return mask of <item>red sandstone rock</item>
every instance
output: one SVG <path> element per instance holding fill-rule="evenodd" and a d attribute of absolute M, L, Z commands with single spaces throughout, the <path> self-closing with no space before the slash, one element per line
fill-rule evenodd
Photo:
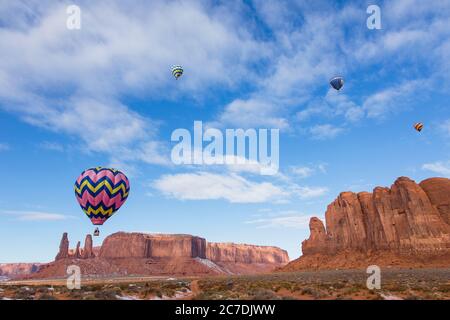
<path fill-rule="evenodd" d="M 90 234 L 86 236 L 85 241 L 82 257 L 85 259 L 94 258 L 95 256 L 94 252 L 93 251 L 93 242 L 92 237 Z"/>
<path fill-rule="evenodd" d="M 302 242 L 302 249 L 304 254 L 324 253 L 328 251 L 327 245 L 328 247 L 327 237 L 326 233 L 325 228 L 321 220 L 315 217 L 310 219 L 309 227 L 310 229 L 310 235 L 309 239 Z"/>
<path fill-rule="evenodd" d="M 450 179 L 442 178 L 431 178 L 423 181 L 419 184 L 421 188 L 425 191 L 429 198 L 432 204 L 439 212 L 448 225 L 450 222 Z"/>
<path fill-rule="evenodd" d="M 415 256 L 446 256 L 450 254 L 450 227 L 449 223 L 450 203 L 450 180 L 442 178 L 433 178 L 425 180 L 419 185 L 407 177 L 399 177 L 390 188 L 376 187 L 372 193 L 363 192 L 357 194 L 350 192 L 343 192 L 328 207 L 325 215 L 326 225 L 326 231 L 320 219 L 312 218 L 310 222 L 310 237 L 302 243 L 303 256 L 294 264 L 298 266 L 321 265 L 320 261 L 328 261 L 321 267 L 333 267 L 339 265 L 337 256 L 347 261 L 352 261 L 351 255 L 360 256 L 365 255 L 369 261 L 371 255 L 387 252 L 386 256 L 403 256 L 407 255 L 410 259 Z"/>
<path fill-rule="evenodd" d="M 0 276 L 6 276 L 10 278 L 15 278 L 13 277 L 20 276 L 30 274 L 37 272 L 42 264 L 40 263 L 4 263 L 0 264 Z"/>
<path fill-rule="evenodd" d="M 276 247 L 266 246 L 259 246 L 243 244 L 225 243 L 207 243 L 206 257 L 213 262 L 228 262 L 250 264 L 256 263 L 279 264 L 284 264 L 290 261 L 286 251 Z"/>
<path fill-rule="evenodd" d="M 78 241 L 77 244 L 76 248 L 72 254 L 71 257 L 78 259 L 81 258 L 82 254 L 81 256 L 80 246 L 80 244 L 81 246 L 80 241 Z"/>
<path fill-rule="evenodd" d="M 195 258 L 193 257 L 205 258 L 206 241 L 202 238 L 189 235 L 172 235 L 154 234 L 128 233 L 120 232 L 108 236 L 104 241 L 100 250 L 99 257 L 104 258 L 167 258 L 182 257 Z"/>
<path fill-rule="evenodd" d="M 63 233 L 59 248 L 59 251 L 55 259 L 56 260 L 64 259 L 68 257 L 69 253 L 69 242 L 67 233 Z"/>
<path fill-rule="evenodd" d="M 100 275 L 104 276 L 119 275 L 161 275 L 168 276 L 234 274 L 246 274 L 268 272 L 287 263 L 289 259 L 286 251 L 273 247 L 255 246 L 243 244 L 223 243 L 206 243 L 205 239 L 189 235 L 172 235 L 132 233 L 119 232 L 106 237 L 101 247 L 92 247 L 92 239 L 90 235 L 86 237 L 84 249 L 80 252 L 79 242 L 76 249 L 68 250 L 67 234 L 63 234 L 63 252 L 67 252 L 66 257 L 42 266 L 37 273 L 30 275 L 32 279 L 66 276 L 66 267 L 74 263 L 81 268 L 83 275 Z"/>

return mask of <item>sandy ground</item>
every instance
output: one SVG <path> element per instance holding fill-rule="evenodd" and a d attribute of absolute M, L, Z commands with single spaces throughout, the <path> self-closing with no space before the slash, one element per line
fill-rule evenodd
<path fill-rule="evenodd" d="M 82 279 L 81 290 L 69 290 L 66 286 L 66 279 L 54 279 L 0 282 L 0 299 L 54 299 L 65 300 L 69 299 L 84 300 L 126 300 L 137 299 L 158 300 L 165 299 L 176 300 L 199 299 L 261 299 L 266 300 L 287 299 L 310 300 L 348 299 L 369 300 L 379 299 L 392 300 L 415 299 L 439 299 L 446 300 L 450 299 L 450 268 L 445 269 L 421 269 L 417 270 L 403 269 L 387 269 L 381 271 L 381 289 L 369 290 L 366 285 L 368 274 L 363 270 L 338 270 L 307 272 L 275 273 L 262 275 L 240 276 L 193 277 L 174 278 L 160 277 L 131 277 Z"/>

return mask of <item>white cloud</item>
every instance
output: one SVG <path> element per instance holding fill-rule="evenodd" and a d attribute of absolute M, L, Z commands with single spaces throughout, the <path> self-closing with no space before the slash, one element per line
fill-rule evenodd
<path fill-rule="evenodd" d="M 181 200 L 214 200 L 223 199 L 233 203 L 261 203 L 265 202 L 280 203 L 287 203 L 292 197 L 297 197 L 303 200 L 313 198 L 319 197 L 327 193 L 328 189 L 324 187 L 317 187 L 301 186 L 291 182 L 289 178 L 282 175 L 273 177 L 281 181 L 275 183 L 264 181 L 259 182 L 253 181 L 235 173 L 217 173 L 197 172 L 195 173 L 187 173 L 164 175 L 152 183 L 152 187 L 167 196 Z"/>
<path fill-rule="evenodd" d="M 450 177 L 450 161 L 446 162 L 437 162 L 424 164 L 422 167 L 423 170 L 427 170 L 436 173 L 445 177 Z"/>
<path fill-rule="evenodd" d="M 259 127 L 280 129 L 284 129 L 288 127 L 288 121 L 280 114 L 282 114 L 280 106 L 274 103 L 260 99 L 251 99 L 245 100 L 237 99 L 227 105 L 217 120 L 222 126 L 231 125 L 244 128 L 255 128 Z"/>
<path fill-rule="evenodd" d="M 227 168 L 230 172 L 239 173 L 247 173 L 259 175 L 266 170 L 274 169 L 278 170 L 278 167 L 275 168 L 275 165 L 270 166 L 270 164 L 265 165 L 258 161 L 252 160 L 245 157 L 238 156 L 232 155 L 225 155 L 230 162 L 226 164 Z"/>
<path fill-rule="evenodd" d="M 324 187 L 316 187 L 300 186 L 296 186 L 294 190 L 295 194 L 297 195 L 302 199 L 308 199 L 312 198 L 319 197 L 326 194 L 328 192 L 328 188 Z"/>
<path fill-rule="evenodd" d="M 401 107 L 405 107 L 411 99 L 417 99 L 418 97 L 417 93 L 425 89 L 427 83 L 423 80 L 411 80 L 413 81 L 408 81 L 396 86 L 388 88 L 373 94 L 366 99 L 363 104 L 363 108 L 369 118 L 376 118 L 383 117 L 390 113 L 397 112 Z"/>
<path fill-rule="evenodd" d="M 121 161 L 141 161 L 153 164 L 167 164 L 167 157 L 157 138 L 157 126 L 154 120 L 140 115 L 129 106 L 121 102 L 124 95 L 138 98 L 157 97 L 165 99 L 181 99 L 187 92 L 196 99 L 201 93 L 207 93 L 210 87 L 219 84 L 229 88 L 252 77 L 253 69 L 247 66 L 248 61 L 257 61 L 264 50 L 238 22 L 239 16 L 232 13 L 232 7 L 220 6 L 211 6 L 206 3 L 183 1 L 168 3 L 164 1 L 136 2 L 132 5 L 121 2 L 87 2 L 82 5 L 82 29 L 78 31 L 67 31 L 65 4 L 48 1 L 30 1 L 26 4 L 3 3 L 0 7 L 2 26 L 0 30 L 0 108 L 16 114 L 29 123 L 79 138 L 83 149 L 110 154 L 112 147 L 127 158 Z M 184 65 L 186 76 L 177 85 L 176 95 L 171 89 L 175 83 L 169 70 L 174 63 Z M 4 14 L 14 12 L 15 21 Z"/>
<path fill-rule="evenodd" d="M 289 120 L 298 105 L 307 102 L 316 92 L 316 88 L 328 87 L 328 79 L 337 72 L 342 72 L 344 68 L 344 60 L 335 55 L 344 39 L 344 34 L 336 28 L 336 23 L 342 23 L 349 18 L 344 11 L 328 15 L 323 12 L 319 14 L 310 11 L 306 12 L 296 8 L 301 14 L 297 16 L 292 16 L 292 8 L 285 4 L 269 5 L 259 1 L 255 7 L 267 24 L 273 28 L 274 40 L 270 43 L 271 53 L 268 64 L 261 76 L 255 79 L 255 90 L 248 99 L 236 99 L 224 108 L 217 121 L 221 121 L 238 125 L 244 123 L 250 126 L 263 126 L 272 125 L 282 129 L 289 129 Z M 297 25 L 285 22 L 294 20 L 289 18 L 289 16 L 304 21 Z"/>
<path fill-rule="evenodd" d="M 325 124 L 321 125 L 316 125 L 310 128 L 309 131 L 313 139 L 319 140 L 323 140 L 330 139 L 334 138 L 340 134 L 344 131 L 344 128 L 339 127 L 329 124 Z"/>
<path fill-rule="evenodd" d="M 318 171 L 324 174 L 326 173 L 326 164 L 322 163 L 320 163 L 320 164 L 308 166 L 291 166 L 290 168 L 290 172 L 296 176 L 300 178 L 307 178 L 313 175 Z"/>
<path fill-rule="evenodd" d="M 292 173 L 300 177 L 301 178 L 306 178 L 311 176 L 315 171 L 313 168 L 305 166 L 293 166 L 295 167 L 291 167 L 291 169 Z"/>
<path fill-rule="evenodd" d="M 268 182 L 261 182 L 259 183 L 250 181 L 236 174 L 217 174 L 202 172 L 192 173 L 165 175 L 160 178 L 153 183 L 153 187 L 167 196 L 182 200 L 212 200 L 223 199 L 233 203 L 254 203 L 276 201 L 287 197 L 288 193 L 281 188 Z"/>
<path fill-rule="evenodd" d="M 251 224 L 255 224 L 259 228 L 287 228 L 304 229 L 308 229 L 310 219 L 314 216 L 310 215 L 304 215 L 299 214 L 295 215 L 279 216 L 265 218 L 261 218 L 247 221 L 244 223 Z"/>
<path fill-rule="evenodd" d="M 390 27 L 382 32 L 363 31 L 356 26 L 365 27 L 366 14 L 357 5 L 347 4 L 338 10 L 320 3 L 312 6 L 297 2 L 288 4 L 284 3 L 273 4 L 266 1 L 255 1 L 254 5 L 262 20 L 271 31 L 274 39 L 270 43 L 272 50 L 266 73 L 255 81 L 255 89 L 247 100 L 237 99 L 225 107 L 218 120 L 240 124 L 244 122 L 252 126 L 282 121 L 282 128 L 292 128 L 291 121 L 306 121 L 313 117 L 321 118 L 342 117 L 351 124 L 358 124 L 362 118 L 383 118 L 414 103 L 427 94 L 425 88 L 444 91 L 450 81 L 442 81 L 442 78 L 448 78 L 450 68 L 448 62 L 450 58 L 450 38 L 448 32 L 450 25 L 450 8 L 448 4 L 431 5 L 417 0 L 398 0 L 387 3 L 382 7 L 383 25 Z M 366 81 L 368 85 L 373 85 L 375 92 L 362 101 L 356 101 L 357 92 L 345 89 L 355 87 L 350 75 L 355 72 L 364 76 L 358 77 L 358 81 Z M 343 92 L 335 92 L 330 89 L 323 99 L 314 98 L 319 91 L 327 87 L 329 78 L 336 74 L 349 75 Z M 386 75 L 394 72 L 398 86 L 384 81 Z M 258 114 L 255 101 L 263 101 L 267 104 L 262 109 L 262 113 Z M 426 80 L 421 79 L 409 81 L 417 78 L 417 72 L 420 67 L 426 75 Z M 352 28 L 351 37 L 347 36 L 344 31 Z M 307 106 L 301 110 L 297 109 L 303 105 Z M 247 108 L 254 105 L 249 113 Z"/>
<path fill-rule="evenodd" d="M 13 215 L 15 216 L 17 220 L 24 221 L 54 221 L 65 220 L 73 218 L 74 217 L 62 214 L 34 211 L 19 211 L 9 210 L 5 210 L 1 212 L 5 214 Z"/>
<path fill-rule="evenodd" d="M 398 70 L 398 79 L 409 79 L 422 66 L 429 78 L 448 77 L 450 50 L 448 4 L 426 4 L 417 0 L 393 0 L 382 8 L 384 25 L 391 28 L 382 32 L 353 32 L 358 25 L 365 26 L 365 12 L 356 4 L 346 4 L 337 9 L 321 3 L 311 6 L 299 2 L 286 3 L 254 1 L 254 10 L 271 35 L 264 38 L 255 31 L 255 21 L 248 22 L 243 16 L 247 6 L 233 2 L 221 5 L 206 1 L 140 1 L 130 4 L 119 1 L 82 2 L 83 21 L 80 33 L 65 29 L 65 4 L 60 2 L 30 0 L 22 3 L 7 1 L 0 4 L 0 108 L 17 114 L 27 122 L 76 137 L 87 149 L 108 153 L 108 146 L 114 144 L 126 158 L 109 160 L 126 162 L 139 161 L 154 164 L 167 164 L 166 151 L 158 138 L 157 121 L 133 111 L 133 106 L 124 103 L 125 98 L 172 100 L 188 97 L 204 101 L 214 94 L 212 88 L 240 89 L 243 84 L 250 91 L 226 104 L 213 120 L 226 126 L 290 128 L 292 119 L 305 121 L 313 117 L 344 117 L 346 128 L 365 117 L 376 118 L 389 115 L 423 91 L 424 80 L 407 81 L 397 87 L 379 80 L 382 73 L 391 72 L 394 64 L 404 66 L 404 70 Z M 366 81 L 372 79 L 378 91 L 360 103 L 354 99 L 355 91 L 329 92 L 319 101 L 310 101 L 328 86 L 328 79 L 335 74 L 351 74 L 356 72 L 366 75 Z M 318 139 L 331 138 L 342 132 L 342 128 L 316 124 L 308 132 Z M 175 85 L 169 69 L 174 63 L 185 66 L 185 77 Z M 389 62 L 378 72 L 366 72 L 365 67 L 379 66 L 382 61 Z M 350 76 L 346 86 L 352 83 Z"/>

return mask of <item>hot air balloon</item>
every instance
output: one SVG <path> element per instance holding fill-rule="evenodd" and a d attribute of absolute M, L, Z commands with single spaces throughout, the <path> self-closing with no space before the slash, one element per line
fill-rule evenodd
<path fill-rule="evenodd" d="M 182 67 L 178 65 L 179 66 L 174 66 L 172 69 L 172 73 L 176 80 L 178 80 L 178 79 L 183 73 L 183 69 Z"/>
<path fill-rule="evenodd" d="M 91 221 L 93 225 L 97 226 L 101 225 L 113 215 L 125 202 L 129 194 L 130 186 L 129 181 L 125 174 L 118 170 L 109 168 L 96 167 L 88 169 L 82 172 L 75 182 L 75 192 L 76 198 L 81 208 Z M 100 233 L 97 227 L 94 233 L 95 236 Z"/>
<path fill-rule="evenodd" d="M 330 84 L 334 89 L 339 91 L 343 86 L 344 84 L 344 79 L 342 77 L 338 76 L 337 77 L 333 77 L 330 81 Z"/>
<path fill-rule="evenodd" d="M 419 123 L 415 123 L 414 125 L 415 131 L 416 129 L 419 133 L 423 128 L 424 127 L 423 123 L 417 122 Z"/>

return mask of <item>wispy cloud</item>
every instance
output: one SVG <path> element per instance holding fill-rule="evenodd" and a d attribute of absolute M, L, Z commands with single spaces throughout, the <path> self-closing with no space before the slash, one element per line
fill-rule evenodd
<path fill-rule="evenodd" d="M 324 124 L 322 125 L 316 125 L 312 127 L 311 127 L 309 131 L 313 139 L 319 140 L 323 140 L 332 139 L 344 132 L 344 128 L 340 127 L 330 124 Z"/>
<path fill-rule="evenodd" d="M 152 183 L 152 187 L 167 196 L 181 200 L 215 200 L 222 199 L 234 203 L 261 203 L 265 202 L 280 203 L 289 202 L 291 198 L 309 199 L 322 196 L 328 192 L 328 188 L 324 187 L 320 187 L 302 186 L 292 182 L 290 179 L 281 173 L 274 177 L 268 178 L 273 181 L 255 181 L 233 172 L 218 173 L 198 172 L 193 173 L 185 173 L 164 175 Z"/>
<path fill-rule="evenodd" d="M 85 2 L 82 7 L 83 19 L 82 32 L 71 32 L 65 28 L 66 13 L 64 3 L 29 1 L 26 6 L 3 2 L 0 8 L 0 16 L 5 17 L 13 11 L 16 20 L 5 18 L 2 22 L 0 42 L 0 108 L 18 115 L 27 123 L 79 138 L 84 150 L 104 153 L 110 156 L 112 161 L 142 162 L 150 164 L 167 164 L 168 152 L 158 138 L 158 122 L 134 111 L 123 100 L 123 96 L 141 98 L 156 97 L 171 100 L 180 98 L 188 92 L 190 96 L 199 97 L 211 87 L 219 85 L 231 87 L 252 77 L 253 70 L 246 62 L 258 60 L 264 49 L 243 26 L 232 7 L 207 5 L 206 3 L 185 1 L 174 3 L 156 0 L 149 2 L 136 2 L 131 6 L 118 1 L 108 2 Z M 190 75 L 177 85 L 177 95 L 172 94 L 173 79 L 170 74 L 170 68 L 175 62 L 184 66 Z"/>
<path fill-rule="evenodd" d="M 398 112 L 400 108 L 404 107 L 413 99 L 417 99 L 419 93 L 425 88 L 426 82 L 423 80 L 410 80 L 412 81 L 407 81 L 397 86 L 390 87 L 373 94 L 366 99 L 363 104 L 363 108 L 369 118 L 377 118 L 384 117 L 391 113 Z"/>
<path fill-rule="evenodd" d="M 315 171 L 316 170 L 312 168 L 307 166 L 293 166 L 295 167 L 291 167 L 291 172 L 301 178 L 306 178 L 311 176 Z"/>
<path fill-rule="evenodd" d="M 153 183 L 153 187 L 167 196 L 182 200 L 214 200 L 223 199 L 233 203 L 255 203 L 275 201 L 286 198 L 289 194 L 280 187 L 268 182 L 254 182 L 236 174 L 218 174 L 202 172 L 191 173 L 168 175 L 164 175 Z"/>
<path fill-rule="evenodd" d="M 309 226 L 309 222 L 313 215 L 309 215 L 295 214 L 297 215 L 276 216 L 251 220 L 244 222 L 247 224 L 253 224 L 257 226 L 257 228 L 284 228 L 307 229 Z"/>
<path fill-rule="evenodd" d="M 291 166 L 290 168 L 290 172 L 296 176 L 300 178 L 307 178 L 313 175 L 318 172 L 318 171 L 322 173 L 326 173 L 326 164 L 322 163 L 317 165 L 299 166 Z"/>
<path fill-rule="evenodd" d="M 7 210 L 3 210 L 2 213 L 14 216 L 16 220 L 23 221 L 58 221 L 62 220 L 73 219 L 74 217 L 69 215 L 53 213 L 37 211 L 23 211 Z"/>
<path fill-rule="evenodd" d="M 446 161 L 448 162 L 439 162 L 429 163 L 422 165 L 422 169 L 425 170 L 430 171 L 443 176 L 446 177 L 450 177 L 450 161 Z"/>
<path fill-rule="evenodd" d="M 298 195 L 301 199 L 309 199 L 319 197 L 324 195 L 328 192 L 328 188 L 324 187 L 318 187 L 300 186 L 296 186 L 294 190 L 294 194 Z"/>

